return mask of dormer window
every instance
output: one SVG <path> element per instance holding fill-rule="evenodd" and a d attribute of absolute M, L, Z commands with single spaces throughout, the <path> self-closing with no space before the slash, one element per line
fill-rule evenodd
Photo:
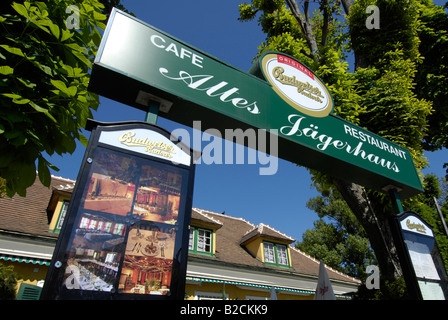
<path fill-rule="evenodd" d="M 287 246 L 275 243 L 265 241 L 263 242 L 264 254 L 264 262 L 268 264 L 271 264 L 281 266 L 289 266 L 287 247 Z"/>
<path fill-rule="evenodd" d="M 246 232 L 243 236 L 240 243 L 243 246 L 255 257 L 265 264 L 271 266 L 292 268 L 291 259 L 290 261 L 289 245 L 296 240 L 278 231 L 271 227 L 264 224 L 260 224 L 252 229 Z"/>
<path fill-rule="evenodd" d="M 213 240 L 213 234 L 212 230 L 205 229 L 197 227 L 192 226 L 190 227 L 189 246 L 189 251 L 194 253 L 213 254 L 213 246 L 212 248 Z"/>

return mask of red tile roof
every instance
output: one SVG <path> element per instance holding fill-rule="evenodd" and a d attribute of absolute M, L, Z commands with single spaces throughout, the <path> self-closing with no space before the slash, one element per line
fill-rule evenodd
<path fill-rule="evenodd" d="M 47 214 L 47 209 L 53 190 L 72 191 L 76 181 L 56 176 L 52 176 L 50 187 L 43 186 L 37 178 L 35 182 L 32 186 L 28 188 L 26 198 L 16 195 L 12 198 L 6 197 L 0 199 L 0 230 L 21 233 L 29 235 L 57 238 L 57 234 L 49 232 L 49 222 Z"/>
<path fill-rule="evenodd" d="M 209 257 L 197 254 L 188 254 L 192 258 L 198 258 L 218 263 L 231 264 L 243 267 L 267 269 L 274 271 L 311 276 L 318 276 L 319 270 L 319 261 L 290 245 L 290 250 L 292 262 L 292 269 L 288 269 L 280 267 L 268 266 L 249 253 L 244 246 L 244 241 L 256 234 L 264 235 L 268 239 L 279 239 L 293 243 L 294 239 L 265 224 L 261 224 L 257 226 L 243 219 L 209 211 L 193 208 L 192 218 L 199 213 L 223 225 L 216 232 L 216 252 L 214 257 Z M 326 266 L 330 279 L 360 284 L 360 281 Z"/>

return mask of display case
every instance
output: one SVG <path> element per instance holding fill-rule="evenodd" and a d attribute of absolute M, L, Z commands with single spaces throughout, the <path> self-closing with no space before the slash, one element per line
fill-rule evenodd
<path fill-rule="evenodd" d="M 98 123 L 90 121 L 92 132 L 88 146 L 46 280 L 41 297 L 45 299 L 183 299 L 184 292 L 188 241 L 188 228 L 191 215 L 195 153 L 162 128 L 142 122 L 122 123 Z"/>
<path fill-rule="evenodd" d="M 432 227 L 417 214 L 411 211 L 408 211 L 394 217 L 396 230 L 394 234 L 396 238 L 398 253 L 401 261 L 409 295 L 412 298 L 420 300 L 448 300 L 448 278 L 444 264 L 439 251 Z"/>

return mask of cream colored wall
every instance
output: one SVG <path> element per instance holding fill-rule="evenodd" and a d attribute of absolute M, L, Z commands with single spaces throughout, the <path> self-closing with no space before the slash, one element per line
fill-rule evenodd
<path fill-rule="evenodd" d="M 245 300 L 249 297 L 253 299 L 255 297 L 258 299 L 269 300 L 271 295 L 270 290 L 257 289 L 249 286 L 238 286 L 230 284 L 225 284 L 225 288 L 222 283 L 196 282 L 186 283 L 186 300 L 196 300 L 196 294 L 200 292 L 209 293 L 215 293 L 218 298 L 221 298 L 224 290 L 228 300 Z M 312 300 L 315 295 L 288 293 L 282 293 L 281 291 L 277 291 L 277 300 Z"/>
<path fill-rule="evenodd" d="M 56 225 L 58 221 L 59 216 L 61 211 L 62 206 L 64 201 L 69 201 L 70 199 L 70 198 L 60 196 L 62 197 L 59 197 L 55 210 L 50 223 L 49 226 L 49 230 L 54 230 Z"/>
<path fill-rule="evenodd" d="M 263 249 L 262 242 L 261 238 L 257 238 L 252 241 L 246 244 L 245 246 L 249 252 L 259 260 L 262 261 L 264 261 L 264 253 Z"/>
<path fill-rule="evenodd" d="M 26 283 L 36 285 L 38 281 L 45 280 L 49 267 L 36 264 L 29 263 L 25 263 L 6 261 L 1 260 L 1 263 L 5 266 L 13 265 L 14 271 L 17 275 L 19 279 L 18 280 L 16 291 L 18 292 L 21 282 Z"/>

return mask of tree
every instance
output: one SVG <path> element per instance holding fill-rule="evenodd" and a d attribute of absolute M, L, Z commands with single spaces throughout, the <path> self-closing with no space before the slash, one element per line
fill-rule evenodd
<path fill-rule="evenodd" d="M 317 213 L 320 219 L 314 222 L 314 228 L 306 231 L 302 236 L 302 240 L 297 243 L 296 247 L 317 259 L 322 260 L 331 267 L 344 273 L 359 279 L 364 283 L 367 276 L 366 272 L 367 266 L 377 264 L 365 232 L 350 209 L 334 187 L 329 184 L 314 184 L 320 195 L 307 201 L 307 207 Z M 434 198 L 440 199 L 439 204 L 447 219 L 448 211 L 443 209 L 447 207 L 446 198 L 440 185 L 446 184 L 446 180 L 440 179 L 432 174 L 427 174 L 424 179 L 425 189 L 423 193 L 417 196 L 419 201 L 415 201 L 408 209 L 418 213 L 433 229 L 438 247 L 446 268 L 448 271 L 448 239 L 443 227 L 441 220 L 434 204 Z M 400 281 L 381 281 L 381 293 L 361 286 L 356 298 L 361 299 L 383 299 L 405 294 L 403 290 L 404 282 Z"/>
<path fill-rule="evenodd" d="M 16 295 L 16 289 L 18 276 L 17 275 L 14 271 L 14 269 L 12 265 L 8 266 L 4 266 L 1 262 L 0 264 L 0 300 L 11 300 L 15 299 Z"/>
<path fill-rule="evenodd" d="M 428 118 L 432 111 L 431 95 L 424 99 L 416 94 L 415 78 L 418 68 L 425 61 L 419 50 L 419 30 L 422 13 L 433 4 L 416 0 L 358 0 L 354 3 L 350 0 L 320 0 L 315 3 L 306 0 L 300 1 L 301 7 L 295 0 L 254 0 L 249 4 L 240 4 L 240 19 L 244 21 L 253 19 L 258 16 L 260 26 L 267 35 L 267 39 L 259 48 L 261 53 L 268 50 L 282 51 L 295 57 L 309 66 L 328 86 L 333 96 L 335 105 L 335 114 L 409 149 L 418 171 L 428 165 L 423 155 L 424 148 L 422 142 L 428 129 Z M 349 181 L 327 177 L 324 180 L 331 180 L 365 231 L 379 264 L 382 278 L 386 281 L 394 281 L 403 275 L 392 236 L 390 218 L 394 211 L 389 196 L 366 189 Z M 367 14 L 365 9 L 370 5 L 376 5 L 379 9 L 381 20 L 380 29 L 370 29 L 366 27 Z M 349 54 L 355 55 L 355 72 L 349 72 L 347 58 Z M 404 207 L 418 204 L 418 199 L 403 200 Z M 312 171 L 317 183 L 322 183 L 323 176 Z M 310 9 L 314 3 L 315 11 L 310 15 Z"/>
<path fill-rule="evenodd" d="M 376 260 L 364 230 L 346 203 L 335 188 L 328 185 L 323 189 L 321 183 L 316 186 L 321 195 L 311 199 L 307 202 L 307 207 L 317 213 L 320 219 L 314 222 L 314 228 L 305 232 L 302 237 L 302 241 L 299 241 L 296 246 L 301 250 L 335 269 L 340 271 L 346 274 L 364 281 L 366 277 L 366 269 L 368 265 L 376 264 Z"/>
<path fill-rule="evenodd" d="M 426 1 L 426 5 L 422 7 L 419 19 L 420 23 L 418 31 L 419 38 L 421 42 L 419 49 L 420 52 L 425 59 L 423 63 L 418 66 L 417 73 L 415 79 L 417 84 L 416 89 L 417 96 L 433 101 L 434 111 L 429 118 L 429 129 L 428 134 L 425 138 L 424 143 L 426 150 L 434 151 L 443 148 L 448 148 L 448 91 L 443 89 L 448 86 L 448 16 L 445 10 L 440 6 L 432 6 L 429 1 Z"/>
<path fill-rule="evenodd" d="M 1 30 L 0 47 L 0 102 L 2 107 L 0 111 L 0 177 L 6 181 L 6 194 L 10 197 L 17 193 L 23 197 L 26 193 L 26 188 L 33 184 L 36 178 L 36 162 L 39 180 L 47 187 L 50 183 L 50 168 L 57 170 L 43 155 L 73 153 L 76 146 L 75 139 L 86 145 L 87 139 L 80 133 L 88 118 L 92 116 L 91 111 L 97 109 L 99 102 L 98 96 L 87 91 L 89 79 L 89 71 L 101 39 L 100 29 L 104 31 L 106 16 L 102 11 L 104 7 L 98 0 L 86 0 L 77 5 L 72 1 L 62 0 L 42 1 L 25 1 L 21 3 L 7 3 L 0 17 Z"/>

